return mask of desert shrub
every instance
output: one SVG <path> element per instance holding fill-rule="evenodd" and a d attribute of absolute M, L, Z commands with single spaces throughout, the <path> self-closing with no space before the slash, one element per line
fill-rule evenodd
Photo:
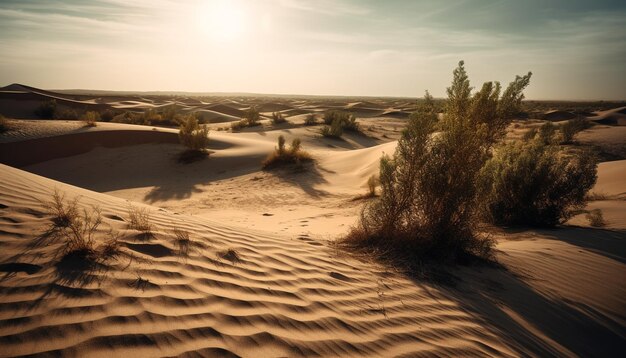
<path fill-rule="evenodd" d="M 335 119 L 331 124 L 330 126 L 326 125 L 321 128 L 321 132 L 322 136 L 326 137 L 335 138 L 340 138 L 343 134 L 343 126 L 341 120 L 337 119 Z"/>
<path fill-rule="evenodd" d="M 188 256 L 191 242 L 189 232 L 177 227 L 173 229 L 173 233 L 176 238 L 175 241 L 180 256 Z"/>
<path fill-rule="evenodd" d="M 98 112 L 90 111 L 87 112 L 81 116 L 81 121 L 84 122 L 85 126 L 95 127 L 97 124 L 96 122 L 100 120 L 100 116 Z"/>
<path fill-rule="evenodd" d="M 48 234 L 65 239 L 62 248 L 63 256 L 59 264 L 71 269 L 91 267 L 94 263 L 103 261 L 117 254 L 119 247 L 117 236 L 111 229 L 108 234 L 109 240 L 102 244 L 96 245 L 95 236 L 102 223 L 102 216 L 99 207 L 93 205 L 90 210 L 86 209 L 80 210 L 78 206 L 78 197 L 71 200 L 66 200 L 64 195 L 55 190 L 51 201 L 43 204 L 52 218 L 54 231 L 48 230 Z"/>
<path fill-rule="evenodd" d="M 553 226 L 569 219 L 575 211 L 580 209 L 584 206 L 586 194 L 595 183 L 597 176 L 597 164 L 595 158 L 590 152 L 581 151 L 575 155 L 566 155 L 556 144 L 545 143 L 544 138 L 538 137 L 530 141 L 508 143 L 499 147 L 492 158 L 486 164 L 482 170 L 480 180 L 484 196 L 483 202 L 485 217 L 498 224 Z"/>
<path fill-rule="evenodd" d="M 601 209 L 593 209 L 586 214 L 586 217 L 589 222 L 590 225 L 594 227 L 602 227 L 606 225 L 603 216 Z"/>
<path fill-rule="evenodd" d="M 150 220 L 150 213 L 149 209 L 145 208 L 138 208 L 130 204 L 128 208 L 129 222 L 129 227 L 134 230 L 138 230 L 147 236 L 152 236 L 152 224 Z"/>
<path fill-rule="evenodd" d="M 0 116 L 0 134 L 9 130 L 9 123 L 7 119 L 1 113 Z"/>
<path fill-rule="evenodd" d="M 317 118 L 315 114 L 313 113 L 311 113 L 307 115 L 304 120 L 304 125 L 309 126 L 318 124 L 317 123 Z"/>
<path fill-rule="evenodd" d="M 539 129 L 536 134 L 536 136 L 541 143 L 546 144 L 550 144 L 554 143 L 556 139 L 555 138 L 557 128 L 556 127 L 552 122 L 545 122 Z"/>
<path fill-rule="evenodd" d="M 582 131 L 590 127 L 590 122 L 583 118 L 577 118 L 568 121 L 560 126 L 560 130 L 562 135 L 562 143 L 567 144 L 572 143 L 573 138 L 577 133 Z"/>
<path fill-rule="evenodd" d="M 209 133 L 208 127 L 199 125 L 198 120 L 192 115 L 188 115 L 183 119 L 179 129 L 179 138 L 181 143 L 191 151 L 204 151 L 208 145 L 209 139 L 208 137 Z"/>
<path fill-rule="evenodd" d="M 245 126 L 249 127 L 256 126 L 260 125 L 260 114 L 258 110 L 255 106 L 251 106 L 246 112 L 245 110 L 244 116 L 242 120 Z"/>
<path fill-rule="evenodd" d="M 465 258 L 475 255 L 487 256 L 491 253 L 492 242 L 476 235 L 479 196 L 477 181 L 481 168 L 488 159 L 495 142 L 504 136 L 506 127 L 510 121 L 510 113 L 516 113 L 523 97 L 523 89 L 528 85 L 531 74 L 516 78 L 500 96 L 500 83 L 486 82 L 474 96 L 462 61 L 454 71 L 452 85 L 447 90 L 448 96 L 444 115 L 439 122 L 440 132 L 435 135 L 435 125 L 438 121 L 432 98 L 426 98 L 416 113 L 410 116 L 407 127 L 403 132 L 393 157 L 383 156 L 380 163 L 380 198 L 364 206 L 359 223 L 342 242 L 346 245 L 376 253 L 412 269 L 417 269 L 421 260 L 451 260 Z"/>
<path fill-rule="evenodd" d="M 55 119 L 76 120 L 78 120 L 80 117 L 77 111 L 73 109 L 66 108 L 61 110 L 56 110 L 54 117 Z"/>
<path fill-rule="evenodd" d="M 46 119 L 52 119 L 56 117 L 57 109 L 57 104 L 55 99 L 47 101 L 40 103 L 40 104 L 35 110 L 35 116 L 36 114 L 39 118 Z"/>
<path fill-rule="evenodd" d="M 350 115 L 348 118 L 342 121 L 342 126 L 344 130 L 349 131 L 356 132 L 360 132 L 360 128 L 358 123 L 356 122 L 356 118 L 354 115 Z"/>
<path fill-rule="evenodd" d="M 271 119 L 272 123 L 276 125 L 277 124 L 286 123 L 287 121 L 284 117 L 282 113 L 278 112 L 274 112 L 272 113 L 272 117 Z"/>
<path fill-rule="evenodd" d="M 151 108 L 144 110 L 141 117 L 141 123 L 137 123 L 137 124 L 150 125 L 155 124 L 162 121 L 162 117 L 161 116 L 155 109 Z"/>
<path fill-rule="evenodd" d="M 329 110 L 324 113 L 324 114 L 323 118 L 324 124 L 329 125 L 333 123 L 333 121 L 338 120 L 341 122 L 347 120 L 350 115 L 350 113 L 344 111 L 334 110 Z"/>
<path fill-rule="evenodd" d="M 527 131 L 526 131 L 522 137 L 523 142 L 524 141 L 528 141 L 533 139 L 537 136 L 538 132 L 539 131 L 535 128 L 532 128 Z"/>
<path fill-rule="evenodd" d="M 379 178 L 375 175 L 371 175 L 368 179 L 367 183 L 368 187 L 368 192 L 369 196 L 373 197 L 376 196 L 376 188 L 379 184 Z"/>
<path fill-rule="evenodd" d="M 285 147 L 285 138 L 281 135 L 278 139 L 278 144 L 274 152 L 270 153 L 263 163 L 263 169 L 270 169 L 288 164 L 294 164 L 299 165 L 303 162 L 312 160 L 312 157 L 305 151 L 301 150 L 301 142 L 299 138 L 294 138 L 289 149 Z"/>
<path fill-rule="evenodd" d="M 178 108 L 176 104 L 173 104 L 166 106 L 163 110 L 161 114 L 161 120 L 169 124 L 173 124 L 177 122 L 178 118 Z"/>
<path fill-rule="evenodd" d="M 101 112 L 100 115 L 100 120 L 104 122 L 111 122 L 115 116 L 115 114 L 112 110 L 108 109 L 106 110 Z"/>

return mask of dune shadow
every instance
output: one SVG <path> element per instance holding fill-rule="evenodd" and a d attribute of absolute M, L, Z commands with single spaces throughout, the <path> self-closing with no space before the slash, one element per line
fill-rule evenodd
<path fill-rule="evenodd" d="M 306 163 L 301 166 L 291 166 L 269 170 L 268 172 L 285 182 L 291 185 L 298 187 L 308 195 L 314 198 L 319 198 L 330 195 L 327 191 L 318 189 L 315 186 L 326 183 L 327 181 L 322 174 L 322 170 L 316 163 L 312 162 L 310 163 Z"/>

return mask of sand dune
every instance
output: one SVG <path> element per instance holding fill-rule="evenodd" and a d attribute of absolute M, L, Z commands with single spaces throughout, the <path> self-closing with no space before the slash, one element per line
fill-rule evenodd
<path fill-rule="evenodd" d="M 136 231 L 127 229 L 127 201 L 45 179 L 4 165 L 0 170 L 1 240 L 5 248 L 0 255 L 4 275 L 0 280 L 0 341 L 3 347 L 2 355 L 57 353 L 93 356 L 130 353 L 137 356 L 176 355 L 192 352 L 209 355 L 257 356 L 336 356 L 497 355 L 501 356 L 617 354 L 624 343 L 624 299 L 626 292 L 622 279 L 626 254 L 610 246 L 623 238 L 600 231 L 561 231 L 556 238 L 551 231 L 506 235 L 515 239 L 501 242 L 502 260 L 511 272 L 494 269 L 461 269 L 450 272 L 449 283 L 417 282 L 366 261 L 338 254 L 313 235 L 296 237 L 235 226 L 152 208 L 155 238 L 142 242 Z M 39 202 L 48 198 L 53 188 L 81 197 L 81 203 L 101 205 L 107 224 L 123 232 L 123 255 L 105 269 L 76 277 L 54 267 L 59 241 L 42 245 L 41 233 L 48 220 Z M 192 243 L 187 255 L 176 247 L 171 229 L 180 226 L 191 233 Z M 236 250 L 236 257 L 223 254 L 228 249 Z M 552 260 L 545 260 L 544 252 L 549 252 Z"/>
<path fill-rule="evenodd" d="M 598 112 L 596 116 L 590 117 L 590 119 L 596 122 L 601 124 L 612 125 L 617 125 L 622 126 L 626 125 L 626 107 L 621 107 L 610 110 Z"/>

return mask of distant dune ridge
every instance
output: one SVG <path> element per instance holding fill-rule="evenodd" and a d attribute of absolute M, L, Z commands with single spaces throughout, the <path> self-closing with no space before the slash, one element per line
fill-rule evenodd
<path fill-rule="evenodd" d="M 357 221 L 369 177 L 378 173 L 381 154 L 393 154 L 404 123 L 416 104 L 406 99 L 232 98 L 183 99 L 178 97 L 61 95 L 16 84 L 0 89 L 0 113 L 26 113 L 43 98 L 79 108 L 158 108 L 176 103 L 184 111 L 198 111 L 212 121 L 207 158 L 185 165 L 175 160 L 184 147 L 178 143 L 178 129 L 99 122 L 96 127 L 85 127 L 79 121 L 51 120 L 12 121 L 12 129 L 0 135 L 0 261 L 0 356 L 31 355 L 99 356 L 126 355 L 141 357 L 190 355 L 247 357 L 478 356 L 619 356 L 626 348 L 626 205 L 626 151 L 624 144 L 623 107 L 595 113 L 588 119 L 598 123 L 576 135 L 576 142 L 596 147 L 609 160 L 600 164 L 588 209 L 601 209 L 606 223 L 602 229 L 592 229 L 583 212 L 558 230 L 491 228 L 501 268 L 462 266 L 420 277 L 408 277 L 393 268 L 337 250 L 332 241 Z M 90 270 L 69 270 L 60 265 L 64 240 L 47 234 L 53 219 L 44 206 L 55 191 L 79 200 L 80 208 L 100 207 L 104 223 L 96 230 L 96 244 L 119 234 L 119 255 Z M 289 142 L 296 137 L 316 161 L 301 169 L 261 170 L 261 164 L 282 134 Z M 356 115 L 364 133 L 345 133 L 341 139 L 320 137 L 320 126 L 302 126 L 307 113 L 323 114 L 328 108 L 346 110 Z M 223 121 L 237 120 L 253 104 L 263 113 L 281 111 L 291 122 L 275 127 L 263 116 L 263 125 L 241 133 L 217 131 Z M 511 139 L 544 122 L 534 119 L 515 122 L 508 131 Z M 131 210 L 148 213 L 149 235 L 131 226 Z"/>

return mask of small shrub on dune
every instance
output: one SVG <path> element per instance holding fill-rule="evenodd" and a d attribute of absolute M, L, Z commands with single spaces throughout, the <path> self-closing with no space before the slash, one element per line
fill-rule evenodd
<path fill-rule="evenodd" d="M 334 120 L 339 120 L 340 122 L 345 121 L 350 117 L 350 113 L 344 111 L 334 110 L 329 110 L 324 113 L 323 119 L 324 123 L 324 124 L 328 125 L 332 124 Z"/>
<path fill-rule="evenodd" d="M 98 112 L 90 111 L 87 112 L 81 116 L 81 121 L 86 125 L 84 126 L 93 127 L 97 126 L 97 121 L 101 120 L 100 119 L 100 116 Z"/>
<path fill-rule="evenodd" d="M 587 151 L 580 151 L 574 155 L 567 155 L 551 140 L 539 136 L 529 141 L 503 144 L 495 152 L 494 156 L 486 163 L 481 172 L 480 180 L 482 187 L 484 200 L 482 202 L 487 219 L 497 224 L 520 225 L 553 226 L 566 221 L 578 210 L 582 209 L 586 201 L 586 194 L 594 186 L 597 176 L 597 165 L 594 155 Z"/>
<path fill-rule="evenodd" d="M 244 117 L 243 119 L 245 126 L 249 127 L 256 126 L 260 125 L 260 114 L 258 110 L 255 106 L 253 106 L 244 113 Z"/>
<path fill-rule="evenodd" d="M 55 99 L 47 101 L 40 103 L 40 104 L 35 110 L 35 116 L 36 114 L 39 118 L 46 119 L 52 119 L 56 117 L 57 111 L 57 104 Z"/>
<path fill-rule="evenodd" d="M 410 118 L 392 158 L 384 155 L 380 163 L 380 198 L 368 203 L 362 211 L 359 223 L 342 242 L 346 246 L 372 253 L 410 271 L 419 270 L 424 260 L 446 262 L 464 260 L 474 257 L 490 257 L 492 250 L 492 241 L 477 234 L 476 229 L 480 196 L 477 180 L 482 167 L 489 158 L 493 145 L 504 136 L 506 127 L 511 121 L 510 113 L 517 112 L 523 98 L 523 89 L 528 85 L 531 75 L 517 76 L 502 93 L 498 82 L 487 82 L 473 95 L 462 61 L 454 71 L 452 85 L 447 89 L 448 95 L 444 116 L 439 121 L 432 98 L 428 95 L 424 97 L 424 102 Z"/>
<path fill-rule="evenodd" d="M 315 114 L 311 113 L 307 115 L 304 120 L 304 124 L 305 126 L 309 126 L 316 125 L 317 123 L 317 118 Z"/>
<path fill-rule="evenodd" d="M 377 175 L 371 175 L 368 179 L 367 183 L 368 187 L 368 194 L 371 198 L 376 196 L 376 189 L 378 185 L 379 187 L 380 181 Z"/>
<path fill-rule="evenodd" d="M 145 208 L 138 208 L 130 204 L 128 208 L 129 222 L 129 227 L 134 230 L 140 231 L 145 237 L 151 237 L 153 228 L 150 219 L 150 213 L 149 209 Z"/>
<path fill-rule="evenodd" d="M 586 217 L 589 222 L 590 225 L 594 227 L 604 227 L 606 224 L 601 209 L 593 209 L 586 214 Z"/>
<path fill-rule="evenodd" d="M 578 133 L 590 127 L 590 122 L 583 118 L 577 118 L 568 121 L 561 125 L 559 129 L 562 135 L 562 144 L 568 144 L 572 143 L 574 136 Z"/>
<path fill-rule="evenodd" d="M 111 122 L 115 116 L 115 114 L 112 110 L 108 109 L 100 113 L 100 120 L 104 122 Z"/>
<path fill-rule="evenodd" d="M 321 128 L 321 132 L 322 136 L 332 138 L 337 138 L 335 139 L 341 138 L 344 129 L 341 120 L 337 119 L 335 119 L 331 124 L 330 126 L 326 125 Z"/>
<path fill-rule="evenodd" d="M 289 149 L 285 144 L 285 138 L 281 135 L 278 139 L 278 144 L 274 152 L 273 152 L 263 161 L 263 169 L 270 169 L 285 165 L 294 164 L 299 165 L 306 161 L 311 161 L 312 157 L 306 152 L 301 149 L 301 142 L 299 138 L 294 138 Z"/>
<path fill-rule="evenodd" d="M 65 240 L 61 249 L 63 256 L 57 267 L 63 269 L 85 269 L 90 268 L 94 265 L 116 255 L 119 250 L 118 237 L 111 229 L 108 234 L 109 240 L 101 244 L 96 244 L 95 237 L 102 222 L 101 210 L 96 206 L 92 206 L 90 210 L 86 209 L 80 210 L 78 206 L 78 198 L 66 201 L 65 196 L 55 191 L 50 202 L 43 205 L 53 217 L 54 235 Z"/>
<path fill-rule="evenodd" d="M 197 119 L 192 115 L 187 115 L 181 122 L 179 130 L 179 137 L 180 141 L 187 149 L 179 158 L 180 161 L 185 162 L 194 161 L 190 159 L 195 159 L 207 156 L 206 148 L 209 142 L 209 128 L 206 126 L 200 126 Z"/>
<path fill-rule="evenodd" d="M 73 109 L 63 109 L 61 110 L 57 110 L 54 116 L 55 119 L 70 120 L 78 120 L 80 117 L 77 111 Z"/>
<path fill-rule="evenodd" d="M 280 124 L 285 123 L 287 122 L 286 118 L 284 118 L 283 114 L 279 112 L 274 112 L 273 111 L 271 120 L 273 124 Z"/>

